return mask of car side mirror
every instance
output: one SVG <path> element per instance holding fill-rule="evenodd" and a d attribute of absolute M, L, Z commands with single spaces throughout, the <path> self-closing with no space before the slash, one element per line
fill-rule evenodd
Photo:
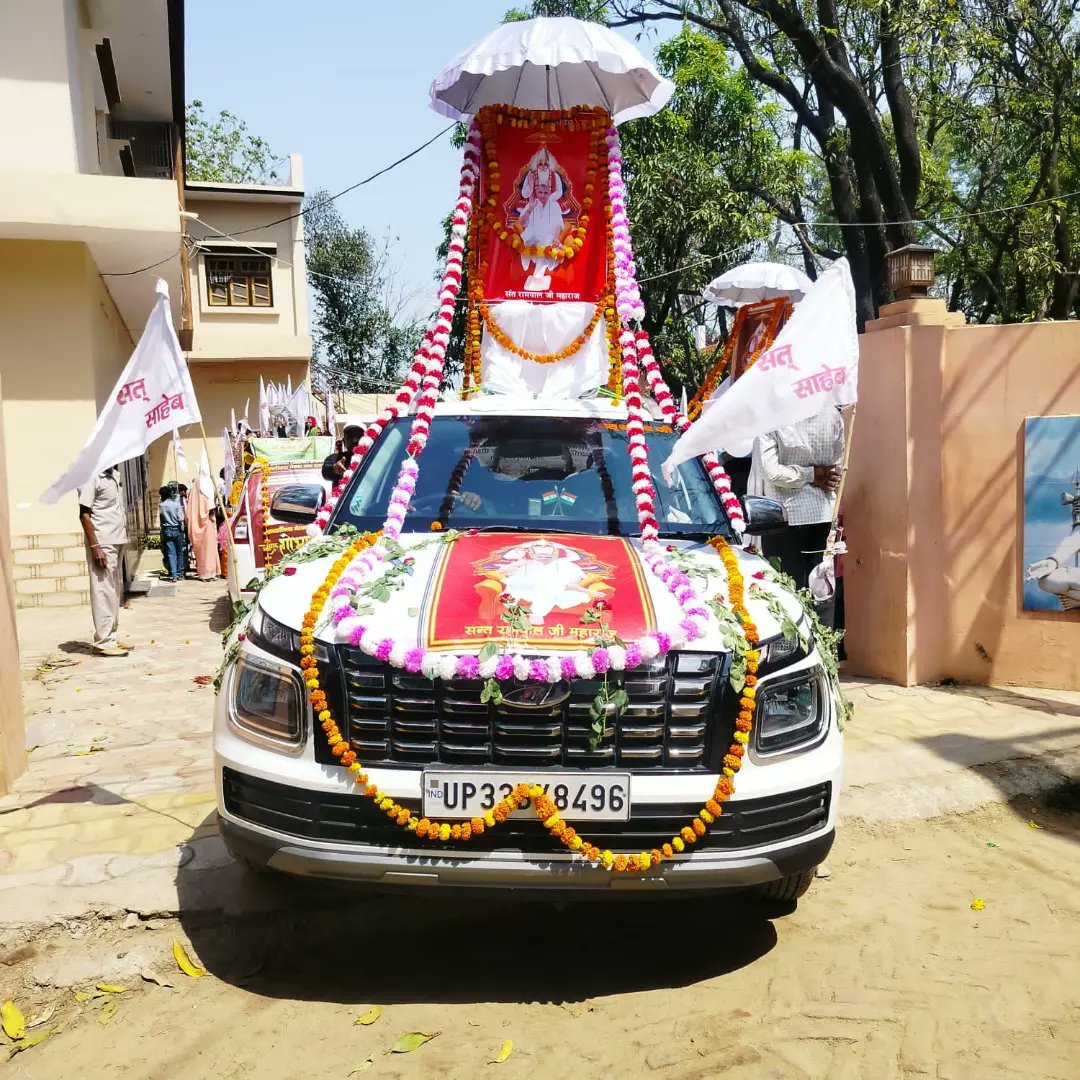
<path fill-rule="evenodd" d="M 314 522 L 324 498 L 323 488 L 317 485 L 290 485 L 283 487 L 276 492 L 271 500 L 270 511 L 271 516 L 282 522 L 305 525 Z"/>
<path fill-rule="evenodd" d="M 743 498 L 742 503 L 747 524 L 746 532 L 751 535 L 760 535 L 773 533 L 785 528 L 787 524 L 783 507 L 778 501 L 759 496 L 748 495 Z"/>

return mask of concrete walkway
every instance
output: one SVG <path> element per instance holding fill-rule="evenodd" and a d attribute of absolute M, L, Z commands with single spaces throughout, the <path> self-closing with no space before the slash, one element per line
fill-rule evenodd
<path fill-rule="evenodd" d="M 196 910 L 245 910 L 278 902 L 291 886 L 256 884 L 225 852 L 215 826 L 210 734 L 214 689 L 194 680 L 214 673 L 221 657 L 219 632 L 229 618 L 229 604 L 221 583 L 190 582 L 134 600 L 122 614 L 121 634 L 136 645 L 126 659 L 91 656 L 85 643 L 90 628 L 89 611 L 25 610 L 19 620 L 27 719 L 28 769 L 12 793 L 0 799 L 0 926 L 52 923 L 101 911 L 133 911 L 145 916 Z M 868 823 L 934 817 L 1049 788 L 1067 778 L 1080 777 L 1080 693 L 1009 688 L 899 688 L 870 681 L 848 679 L 845 688 L 857 709 L 848 730 L 844 818 Z"/>

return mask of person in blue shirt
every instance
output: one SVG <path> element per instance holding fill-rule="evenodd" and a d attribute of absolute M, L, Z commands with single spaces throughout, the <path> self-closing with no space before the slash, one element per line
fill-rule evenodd
<path fill-rule="evenodd" d="M 184 548 L 187 542 L 184 509 L 176 485 L 168 485 L 160 488 L 159 519 L 161 542 L 167 578 L 171 582 L 177 582 L 182 579 L 185 567 Z"/>

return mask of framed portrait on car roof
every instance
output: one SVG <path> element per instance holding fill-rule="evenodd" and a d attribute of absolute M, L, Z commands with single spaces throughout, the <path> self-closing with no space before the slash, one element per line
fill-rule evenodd
<path fill-rule="evenodd" d="M 792 307 L 786 296 L 744 305 L 737 310 L 730 335 L 734 341 L 731 368 L 732 383 L 750 368 L 761 354 L 770 347 L 791 313 Z"/>

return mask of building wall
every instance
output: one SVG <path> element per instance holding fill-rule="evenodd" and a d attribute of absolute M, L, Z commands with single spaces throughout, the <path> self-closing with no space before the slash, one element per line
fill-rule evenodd
<path fill-rule="evenodd" d="M 950 678 L 963 682 L 1080 688 L 1080 613 L 1022 611 L 1023 429 L 1025 416 L 1080 413 L 1080 324 L 1071 322 L 998 326 L 902 326 L 864 334 L 861 339 L 860 397 L 844 504 L 849 546 L 844 568 L 849 670 L 910 685 Z"/>
<path fill-rule="evenodd" d="M 82 101 L 83 79 L 73 47 L 78 40 L 77 5 L 71 0 L 0 0 L 0 123 L 0 169 L 15 171 L 74 172 L 80 167 L 76 131 L 75 100 Z"/>
<path fill-rule="evenodd" d="M 68 495 L 50 507 L 37 502 L 42 492 L 72 462 L 85 443 L 103 403 L 132 352 L 133 344 L 84 244 L 67 242 L 0 241 L 0 374 L 4 388 L 2 408 L 8 466 L 6 508 L 10 515 L 16 593 L 20 607 L 40 604 L 62 606 L 87 602 L 88 584 L 75 494 Z"/>
<path fill-rule="evenodd" d="M 267 228 L 258 228 L 266 223 L 296 212 L 302 205 L 299 198 L 292 202 L 262 199 L 256 194 L 244 202 L 202 195 L 189 187 L 186 192 L 186 210 L 199 214 L 199 219 L 189 224 L 189 234 L 225 251 L 242 256 L 256 254 L 241 245 L 273 245 L 276 258 L 271 261 L 272 308 L 244 308 L 210 307 L 207 298 L 207 285 L 204 254 L 196 254 L 190 258 L 193 328 L 193 347 L 189 358 L 194 362 L 252 357 L 310 360 L 312 349 L 308 318 L 306 271 L 300 218 Z M 240 238 L 242 244 L 227 241 L 220 233 L 234 234 L 247 229 L 256 229 Z"/>
<path fill-rule="evenodd" d="M 4 386 L 0 372 L 0 795 L 4 794 L 25 768 L 24 729 L 21 695 L 20 663 L 15 620 L 16 599 L 10 536 L 4 446 L 3 413 L 2 409 Z"/>

